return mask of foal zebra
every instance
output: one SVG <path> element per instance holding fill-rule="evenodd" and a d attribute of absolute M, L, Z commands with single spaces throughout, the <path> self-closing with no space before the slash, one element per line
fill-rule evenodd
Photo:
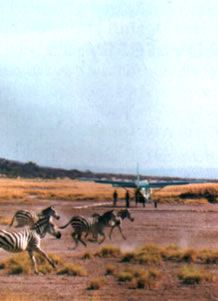
<path fill-rule="evenodd" d="M 33 253 L 34 251 L 42 255 L 54 269 L 55 268 L 55 264 L 48 256 L 40 247 L 40 243 L 41 239 L 45 237 L 46 233 L 50 234 L 58 239 L 61 238 L 61 233 L 57 231 L 55 225 L 50 221 L 50 217 L 45 216 L 39 219 L 29 230 L 25 230 L 21 232 L 17 232 L 11 231 L 0 230 L 0 248 L 1 248 L 9 252 L 17 253 L 27 251 L 30 257 L 35 273 L 37 274 L 38 270 L 34 254 Z"/>
<path fill-rule="evenodd" d="M 77 246 L 79 241 L 86 247 L 87 245 L 83 239 L 82 240 L 82 235 L 85 231 L 85 237 L 87 237 L 89 233 L 92 233 L 94 240 L 92 241 L 100 243 L 101 245 L 105 239 L 104 229 L 109 225 L 111 225 L 112 226 L 115 222 L 115 215 L 113 214 L 113 210 L 111 210 L 106 212 L 102 215 L 98 215 L 90 217 L 80 216 L 76 216 L 72 217 L 68 223 L 66 225 L 59 227 L 59 229 L 63 229 L 67 227 L 69 225 L 71 225 L 74 230 L 73 234 L 72 232 L 72 237 L 75 242 L 74 250 Z M 102 240 L 98 242 L 98 235 L 99 233 L 102 237 L 103 236 Z"/>
<path fill-rule="evenodd" d="M 39 214 L 33 214 L 29 211 L 27 210 L 20 210 L 16 212 L 9 226 L 10 228 L 16 220 L 17 223 L 16 228 L 21 227 L 28 225 L 29 226 L 33 226 L 38 216 L 38 218 L 40 218 L 46 216 L 53 217 L 58 220 L 60 217 L 56 212 L 54 206 L 50 206 L 41 211 Z"/>

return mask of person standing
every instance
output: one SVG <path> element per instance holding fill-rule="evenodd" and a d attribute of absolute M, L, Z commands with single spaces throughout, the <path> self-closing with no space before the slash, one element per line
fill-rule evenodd
<path fill-rule="evenodd" d="M 128 191 L 127 189 L 125 196 L 126 204 L 126 208 L 129 208 L 130 204 L 130 196 Z"/>
<path fill-rule="evenodd" d="M 113 206 L 116 207 L 118 196 L 116 189 L 113 194 Z"/>

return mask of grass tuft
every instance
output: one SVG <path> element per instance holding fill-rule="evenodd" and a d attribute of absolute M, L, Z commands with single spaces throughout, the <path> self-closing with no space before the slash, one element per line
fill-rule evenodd
<path fill-rule="evenodd" d="M 129 262 L 143 264 L 161 264 L 162 261 L 161 250 L 160 248 L 152 244 L 148 245 L 147 245 L 137 251 L 133 252 L 129 252 L 123 255 L 121 261 L 124 262 Z"/>
<path fill-rule="evenodd" d="M 142 289 L 155 287 L 156 286 L 158 281 L 162 278 L 162 275 L 160 271 L 156 269 L 148 269 L 150 270 L 146 271 L 143 269 L 136 269 L 128 268 L 120 273 L 118 277 L 118 281 L 121 282 L 128 282 L 129 284 L 129 288 L 134 289 L 138 289 L 136 288 Z"/>
<path fill-rule="evenodd" d="M 57 275 L 61 275 L 78 276 L 87 276 L 87 271 L 81 266 L 80 266 L 73 264 L 69 263 L 65 263 L 63 267 L 58 270 Z"/>
<path fill-rule="evenodd" d="M 32 272 L 32 265 L 30 260 L 27 254 L 21 253 L 22 254 L 17 254 L 12 256 L 1 263 L 2 266 L 6 271 L 9 275 L 16 275 L 24 273 L 25 274 L 31 274 Z"/>
<path fill-rule="evenodd" d="M 112 246 L 105 246 L 100 249 L 100 250 L 95 253 L 95 256 L 102 257 L 120 257 L 121 253 L 120 248 L 119 248 Z"/>
<path fill-rule="evenodd" d="M 96 278 L 92 280 L 89 285 L 87 289 L 90 290 L 96 290 L 101 289 L 104 285 L 104 280 L 100 278 Z"/>
<path fill-rule="evenodd" d="M 110 264 L 109 263 L 106 267 L 106 270 L 105 275 L 114 275 L 116 270 L 116 267 Z"/>
<path fill-rule="evenodd" d="M 193 266 L 187 265 L 183 267 L 182 268 L 178 274 L 178 278 L 182 281 L 183 284 L 191 285 L 192 284 L 199 284 L 205 282 L 211 282 L 215 280 L 215 277 L 210 273 L 204 270 L 200 270 Z"/>
<path fill-rule="evenodd" d="M 198 254 L 198 258 L 200 261 L 201 262 L 207 264 L 217 264 L 218 262 L 218 251 L 214 251 L 209 249 L 204 249 L 200 250 Z"/>
<path fill-rule="evenodd" d="M 86 251 L 82 256 L 81 258 L 84 259 L 93 259 L 94 257 L 93 253 L 90 251 Z"/>
<path fill-rule="evenodd" d="M 182 257 L 182 253 L 179 249 L 178 246 L 174 245 L 170 245 L 166 247 L 161 250 L 161 254 L 163 259 L 165 260 L 174 261 L 180 261 Z"/>
<path fill-rule="evenodd" d="M 33 273 L 33 269 L 31 261 L 27 253 L 20 253 L 15 255 L 14 255 L 0 263 L 0 267 L 1 269 L 5 269 L 8 274 L 10 275 L 27 274 L 31 274 Z M 54 270 L 53 269 L 44 258 L 37 254 L 36 255 L 36 260 L 38 267 L 40 273 L 45 274 L 50 273 Z M 63 265 L 64 261 L 63 259 L 55 255 L 49 253 L 49 257 L 58 265 L 58 264 Z"/>

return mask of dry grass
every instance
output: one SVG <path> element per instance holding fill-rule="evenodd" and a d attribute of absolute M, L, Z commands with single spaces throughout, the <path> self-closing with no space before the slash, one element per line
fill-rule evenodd
<path fill-rule="evenodd" d="M 180 202 L 188 204 L 198 203 L 199 204 L 205 204 L 209 202 L 205 196 L 208 195 L 212 196 L 216 201 L 216 196 L 218 199 L 218 184 L 210 183 L 200 183 L 198 184 L 192 184 L 177 186 L 167 186 L 162 189 L 154 190 L 154 194 L 152 195 L 152 199 L 157 201 L 160 202 L 168 202 L 168 203 L 176 201 L 176 202 Z M 194 198 L 188 198 L 188 194 L 194 196 Z M 187 196 L 184 200 L 182 197 L 185 193 Z"/>
<path fill-rule="evenodd" d="M 20 253 L 15 255 L 14 255 L 0 263 L 0 269 L 4 269 L 6 273 L 10 275 L 27 274 L 32 274 L 33 272 L 32 264 L 29 257 L 27 253 Z M 52 273 L 53 269 L 44 258 L 43 258 L 37 254 L 35 255 L 38 266 L 39 272 L 43 274 Z M 49 253 L 49 257 L 55 262 L 57 266 L 63 266 L 66 264 L 64 259 L 58 256 Z"/>
<path fill-rule="evenodd" d="M 116 270 L 116 266 L 109 264 L 106 266 L 106 270 L 105 275 L 115 275 Z"/>
<path fill-rule="evenodd" d="M 28 202 L 28 198 L 35 199 L 42 199 L 75 200 L 82 200 L 86 199 L 100 201 L 108 200 L 112 200 L 112 197 L 114 189 L 111 185 L 98 184 L 93 182 L 86 182 L 74 180 L 66 179 L 49 180 L 35 179 L 0 179 L 0 202 L 11 200 L 16 200 L 22 202 Z M 124 198 L 125 191 L 121 188 L 117 188 L 119 198 Z"/>
<path fill-rule="evenodd" d="M 10 224 L 12 219 L 10 218 L 8 218 L 4 216 L 0 216 L 0 224 L 3 225 L 9 225 Z"/>
<path fill-rule="evenodd" d="M 147 245 L 134 252 L 128 252 L 124 254 L 123 255 L 121 261 L 124 262 L 129 262 L 143 264 L 161 264 L 163 259 L 162 258 L 161 252 L 161 248 L 152 244 L 148 245 Z"/>
<path fill-rule="evenodd" d="M 87 271 L 81 266 L 70 263 L 66 263 L 58 270 L 57 275 L 61 275 L 76 276 L 87 276 Z"/>
<path fill-rule="evenodd" d="M 17 200 L 17 202 L 26 203 L 35 199 L 40 200 L 44 199 L 55 200 L 93 200 L 97 201 L 112 200 L 112 197 L 114 189 L 111 185 L 103 184 L 99 184 L 94 182 L 73 180 L 65 178 L 65 179 L 48 180 L 40 179 L 12 179 L 2 178 L 0 181 L 0 202 L 11 201 Z M 205 196 L 205 194 L 213 196 L 216 201 L 216 196 L 218 196 L 218 184 L 210 184 L 205 183 L 201 184 L 192 184 L 181 186 L 168 186 L 162 189 L 154 189 L 152 196 L 152 199 L 160 202 L 181 202 L 189 204 L 196 203 L 204 204 L 208 202 Z M 125 190 L 121 188 L 117 188 L 118 195 L 118 199 L 124 199 L 125 195 Z M 189 194 L 196 195 L 196 197 L 183 199 L 180 197 L 185 194 Z M 133 195 L 133 189 L 132 193 L 130 194 Z"/>
<path fill-rule="evenodd" d="M 16 294 L 6 293 L 4 293 L 0 295 L 1 300 L 0 298 L 0 300 L 9 301 L 29 301 L 30 299 L 30 297 L 28 296 Z"/>
<path fill-rule="evenodd" d="M 95 253 L 95 256 L 102 257 L 119 257 L 121 254 L 120 248 L 113 246 L 105 246 L 103 247 Z"/>
<path fill-rule="evenodd" d="M 190 263 L 213 264 L 218 264 L 218 251 L 216 250 L 206 249 L 198 250 L 191 248 L 182 250 L 177 246 L 171 245 L 164 247 L 160 247 L 153 245 L 146 245 L 138 250 L 130 252 L 123 253 L 121 256 L 121 262 L 127 262 L 137 264 L 148 264 L 146 265 L 153 264 L 160 265 L 163 261 L 184 262 Z"/>
<path fill-rule="evenodd" d="M 86 251 L 82 256 L 81 259 L 93 259 L 94 258 L 94 254 L 90 251 Z"/>
<path fill-rule="evenodd" d="M 121 272 L 118 276 L 118 281 L 121 282 L 128 282 L 129 284 L 129 288 L 134 289 L 138 289 L 136 288 L 143 289 L 149 289 L 156 286 L 158 281 L 162 278 L 162 274 L 159 270 L 155 269 L 143 270 L 145 269 L 139 269 L 127 268 L 127 269 Z"/>
<path fill-rule="evenodd" d="M 197 268 L 193 266 L 185 265 L 187 266 L 182 267 L 179 273 L 178 272 L 178 277 L 182 282 L 184 284 L 200 284 L 206 282 L 211 282 L 215 280 L 215 278 L 211 273 L 204 270 L 200 270 Z"/>
<path fill-rule="evenodd" d="M 87 289 L 90 290 L 97 290 L 101 289 L 104 285 L 104 279 L 100 278 L 96 278 L 92 280 L 91 281 Z"/>

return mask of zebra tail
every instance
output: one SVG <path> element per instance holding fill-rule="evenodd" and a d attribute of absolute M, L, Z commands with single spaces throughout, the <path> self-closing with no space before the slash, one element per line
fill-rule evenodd
<path fill-rule="evenodd" d="M 10 227 L 13 225 L 15 218 L 15 214 L 9 226 Z"/>
<path fill-rule="evenodd" d="M 58 227 L 60 228 L 58 229 L 64 229 L 69 225 L 71 224 L 72 218 L 66 225 Z"/>

